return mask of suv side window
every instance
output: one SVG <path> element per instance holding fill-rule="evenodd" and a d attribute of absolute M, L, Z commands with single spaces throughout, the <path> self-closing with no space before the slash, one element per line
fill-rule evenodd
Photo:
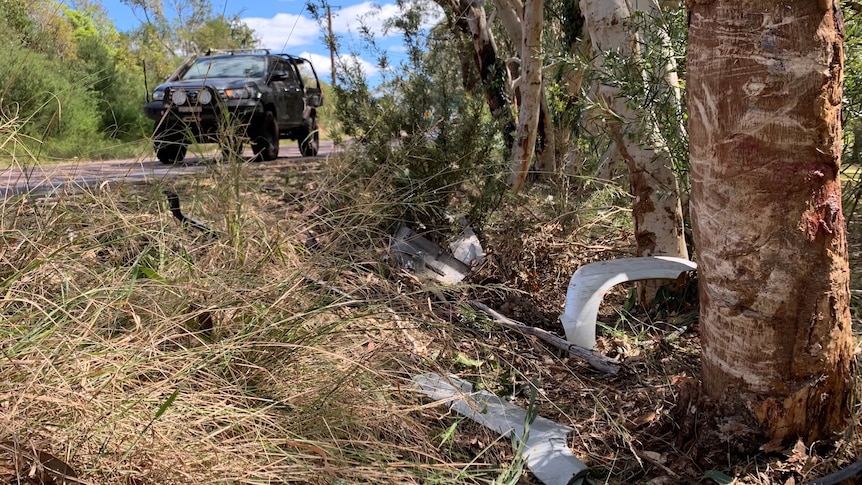
<path fill-rule="evenodd" d="M 292 87 L 298 85 L 298 80 L 294 71 L 290 64 L 283 60 L 280 59 L 276 61 L 276 70 L 283 72 L 287 75 L 284 81 L 286 85 Z"/>

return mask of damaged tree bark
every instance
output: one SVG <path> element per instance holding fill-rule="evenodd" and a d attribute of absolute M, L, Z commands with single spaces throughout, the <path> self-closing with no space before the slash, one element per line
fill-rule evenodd
<path fill-rule="evenodd" d="M 724 414 L 749 416 L 773 443 L 802 437 L 808 444 L 843 430 L 847 424 L 852 362 L 848 256 L 839 174 L 841 150 L 841 108 L 843 64 L 843 22 L 837 0 L 719 0 L 691 1 L 687 91 L 692 179 L 691 209 L 695 241 L 698 253 L 704 391 L 719 403 Z"/>
<path fill-rule="evenodd" d="M 520 89 L 521 97 L 516 135 L 512 150 L 513 158 L 509 183 L 513 191 L 518 192 L 525 181 L 536 146 L 537 131 L 539 124 L 541 103 L 543 96 L 542 76 L 541 41 L 543 6 L 543 0 L 528 0 L 525 5 L 521 48 L 522 64 Z"/>

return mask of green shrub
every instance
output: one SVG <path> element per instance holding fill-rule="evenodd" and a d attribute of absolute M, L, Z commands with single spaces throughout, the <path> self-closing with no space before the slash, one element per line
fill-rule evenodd
<path fill-rule="evenodd" d="M 50 58 L 45 55 L 18 46 L 8 45 L 0 51 L 0 79 L 7 80 L 2 89 L 2 109 L 12 117 L 16 117 L 25 121 L 22 134 L 33 140 L 42 141 L 42 155 L 61 157 L 78 156 L 94 143 L 104 139 L 99 126 L 100 115 L 97 100 L 89 90 L 89 84 L 80 80 L 87 78 L 59 60 Z"/>
<path fill-rule="evenodd" d="M 506 169 L 503 154 L 506 147 L 481 93 L 467 92 L 462 84 L 465 74 L 461 72 L 462 64 L 451 62 L 460 55 L 455 44 L 441 37 L 419 35 L 423 14 L 417 7 L 405 7 L 403 15 L 388 28 L 401 32 L 407 51 L 407 59 L 400 69 L 391 69 L 384 51 L 380 56 L 379 65 L 382 80 L 373 90 L 358 63 L 341 65 L 338 71 L 337 104 L 340 127 L 345 134 L 359 140 L 363 156 L 356 159 L 366 168 L 355 172 L 364 178 L 376 174 L 383 168 L 391 175 L 387 181 L 401 202 L 394 217 L 416 227 L 429 230 L 442 229 L 451 224 L 452 214 L 468 214 L 471 225 L 478 230 L 500 202 L 507 189 L 503 175 Z M 373 36 L 365 38 L 371 50 L 375 48 Z"/>

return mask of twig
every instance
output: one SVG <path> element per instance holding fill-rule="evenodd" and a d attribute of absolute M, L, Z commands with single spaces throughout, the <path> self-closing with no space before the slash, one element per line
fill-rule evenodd
<path fill-rule="evenodd" d="M 506 328 L 512 329 L 526 335 L 534 336 L 555 347 L 565 351 L 572 357 L 586 361 L 592 367 L 607 374 L 617 375 L 621 367 L 619 362 L 593 351 L 571 344 L 566 340 L 540 328 L 529 326 L 511 319 L 490 308 L 481 302 L 471 301 L 472 305 L 489 315 L 496 323 Z"/>
<path fill-rule="evenodd" d="M 176 218 L 184 225 L 189 226 L 207 234 L 217 239 L 219 238 L 219 235 L 210 227 L 198 221 L 183 214 L 181 210 L 179 197 L 177 193 L 166 189 L 164 192 L 167 198 L 170 212 Z"/>
<path fill-rule="evenodd" d="M 362 300 L 356 298 L 351 294 L 326 282 L 317 279 L 304 274 L 303 279 L 307 282 L 336 294 L 346 299 L 343 306 L 358 306 L 364 303 Z"/>

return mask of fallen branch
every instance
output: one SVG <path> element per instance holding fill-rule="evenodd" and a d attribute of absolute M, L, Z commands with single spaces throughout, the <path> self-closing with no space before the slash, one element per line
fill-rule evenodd
<path fill-rule="evenodd" d="M 471 300 L 471 304 L 491 317 L 494 322 L 506 328 L 514 330 L 526 335 L 534 336 L 551 345 L 566 352 L 572 357 L 585 361 L 592 367 L 607 374 L 617 375 L 622 365 L 618 361 L 605 356 L 597 352 L 577 346 L 554 334 L 545 330 L 518 322 L 503 315 L 480 302 Z"/>
<path fill-rule="evenodd" d="M 808 483 L 805 485 L 838 485 L 852 478 L 854 478 L 862 474 L 862 461 L 854 463 L 839 471 Z"/>

